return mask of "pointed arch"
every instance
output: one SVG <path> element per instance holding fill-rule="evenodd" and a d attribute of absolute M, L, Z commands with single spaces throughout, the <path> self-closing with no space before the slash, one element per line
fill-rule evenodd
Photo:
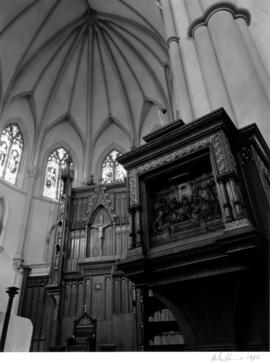
<path fill-rule="evenodd" d="M 43 196 L 44 187 L 46 175 L 47 167 L 47 163 L 50 156 L 56 149 L 61 148 L 62 148 L 68 152 L 71 157 L 74 167 L 75 176 L 74 177 L 75 184 L 78 177 L 79 161 L 79 160 L 74 150 L 67 142 L 63 140 L 59 140 L 59 141 L 50 145 L 46 150 L 40 157 L 40 165 L 41 173 L 39 189 L 39 196 Z"/>
<path fill-rule="evenodd" d="M 34 125 L 34 141 L 36 140 L 37 126 L 37 109 L 36 100 L 33 92 L 31 91 L 26 91 L 13 96 L 11 102 L 21 99 L 25 100 L 28 103 L 29 109 L 31 113 Z"/>
<path fill-rule="evenodd" d="M 93 224 L 96 218 L 100 211 L 105 210 L 105 211 L 109 217 L 111 224 L 113 220 L 113 218 L 111 212 L 106 206 L 102 204 L 98 204 L 92 212 L 90 217 L 89 218 L 88 224 L 91 225 Z"/>
<path fill-rule="evenodd" d="M 104 132 L 110 125 L 114 124 L 120 128 L 124 133 L 127 137 L 130 142 L 130 145 L 132 145 L 132 137 L 130 133 L 126 127 L 114 116 L 113 115 L 109 115 L 109 116 L 105 118 L 97 130 L 92 141 L 93 151 L 97 141 Z"/>
<path fill-rule="evenodd" d="M 88 239 L 86 249 L 86 257 L 108 256 L 112 256 L 114 250 L 110 237 L 109 239 L 109 234 L 111 234 L 112 228 L 112 223 L 113 219 L 110 211 L 105 205 L 99 204 L 94 210 L 91 215 L 89 220 L 88 227 Z"/>
<path fill-rule="evenodd" d="M 43 141 L 45 138 L 45 137 L 51 130 L 64 123 L 68 123 L 75 132 L 79 138 L 80 139 L 83 152 L 83 155 L 85 155 L 86 147 L 86 142 L 85 138 L 82 133 L 75 118 L 74 117 L 71 112 L 67 112 L 62 115 L 54 121 L 45 129 L 44 134 Z"/>
<path fill-rule="evenodd" d="M 0 177 L 12 184 L 17 185 L 19 181 L 22 174 L 21 172 L 25 163 L 26 149 L 27 141 L 27 137 L 26 128 L 22 127 L 23 124 L 21 118 L 12 118 L 4 123 L 3 128 L 0 129 Z M 22 131 L 22 128 L 25 132 L 25 135 Z"/>
<path fill-rule="evenodd" d="M 43 196 L 54 199 L 58 199 L 62 192 L 61 193 L 63 185 L 61 178 L 61 168 L 67 165 L 67 161 L 71 159 L 72 166 L 74 165 L 69 151 L 62 147 L 59 147 L 51 151 L 47 160 L 46 167 L 45 177 L 43 189 Z"/>
<path fill-rule="evenodd" d="M 123 154 L 127 152 L 123 147 L 118 144 L 114 143 L 111 143 L 108 147 L 104 149 L 97 160 L 95 168 L 95 173 L 96 179 L 99 181 L 101 179 L 102 173 L 102 165 L 106 157 L 107 156 L 109 155 L 111 151 L 116 150 L 120 152 L 120 154 Z"/>

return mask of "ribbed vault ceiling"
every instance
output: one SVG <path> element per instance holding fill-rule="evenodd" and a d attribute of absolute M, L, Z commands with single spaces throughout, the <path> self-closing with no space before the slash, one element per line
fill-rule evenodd
<path fill-rule="evenodd" d="M 161 14 L 154 0 L 0 0 L 0 80 L 1 120 L 6 119 L 10 115 L 10 110 L 16 102 L 25 102 L 34 127 L 37 144 L 42 142 L 45 134 L 60 123 L 68 121 L 84 143 L 90 141 L 93 145 L 111 123 L 119 126 L 132 143 L 138 144 L 145 119 L 151 105 L 156 105 L 160 109 L 166 109 L 170 117 L 171 84 L 167 50 L 164 38 Z"/>

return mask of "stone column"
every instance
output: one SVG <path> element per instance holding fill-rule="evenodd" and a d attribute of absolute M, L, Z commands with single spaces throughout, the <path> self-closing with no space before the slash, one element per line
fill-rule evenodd
<path fill-rule="evenodd" d="M 215 73 L 219 73 L 219 78 L 222 80 L 234 115 L 229 112 L 230 115 L 239 127 L 245 126 L 251 122 L 256 122 L 264 135 L 270 135 L 269 114 L 270 116 L 270 103 L 266 83 L 268 79 L 264 79 L 266 73 L 262 64 L 247 32 L 247 28 L 250 22 L 250 14 L 247 9 L 237 8 L 232 2 L 207 1 L 205 0 L 201 2 L 201 15 L 192 20 L 189 30 L 189 34 L 194 38 L 205 76 L 206 83 Z M 216 58 L 217 69 L 211 72 L 210 62 L 206 59 L 212 51 Z M 202 36 L 206 31 L 209 37 L 207 49 L 203 47 Z M 220 89 L 214 87 L 212 92 L 220 93 Z"/>
<path fill-rule="evenodd" d="M 208 25 L 212 40 L 220 65 L 235 112 L 237 120 L 239 126 L 243 126 L 253 121 L 261 122 L 261 126 L 263 122 L 269 121 L 270 107 L 269 101 L 260 81 L 255 68 L 253 64 L 235 20 L 230 12 L 222 10 L 213 14 L 209 20 Z M 266 131 L 270 132 L 269 125 Z"/>
<path fill-rule="evenodd" d="M 184 0 L 171 0 L 172 11 L 173 13 L 173 17 L 177 34 L 180 38 L 181 42 L 179 44 L 188 83 L 194 117 L 196 118 L 201 116 L 211 111 L 209 99 L 205 84 L 196 49 L 194 43 L 192 39 L 188 37 L 187 31 L 190 21 L 188 17 L 187 10 L 185 5 Z"/>
<path fill-rule="evenodd" d="M 174 85 L 176 98 L 176 107 L 178 111 L 179 116 L 186 122 L 193 120 L 193 112 L 191 102 L 190 93 L 189 93 L 187 81 L 179 42 L 180 40 L 177 34 L 175 26 L 170 0 L 161 0 L 163 14 L 164 20 L 165 30 L 171 63 L 174 81 Z"/>
<path fill-rule="evenodd" d="M 270 76 L 265 66 L 257 48 L 253 38 L 252 37 L 248 28 L 246 22 L 243 18 L 237 18 L 236 23 L 240 31 L 251 58 L 254 66 L 256 69 L 259 78 L 263 88 L 268 97 L 269 101 L 270 99 Z"/>
<path fill-rule="evenodd" d="M 189 19 L 190 23 L 188 31 L 188 35 L 193 38 L 204 80 L 209 100 L 211 110 L 214 110 L 218 108 L 223 107 L 232 119 L 235 120 L 235 116 L 226 86 L 221 71 L 217 56 L 213 47 L 207 26 L 203 16 L 201 7 L 199 1 L 188 1 L 184 1 Z"/>

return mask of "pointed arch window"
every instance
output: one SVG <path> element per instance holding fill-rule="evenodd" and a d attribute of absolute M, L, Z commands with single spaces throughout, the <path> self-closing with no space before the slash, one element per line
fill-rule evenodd
<path fill-rule="evenodd" d="M 24 146 L 22 133 L 21 133 L 20 129 L 17 124 L 11 123 L 2 131 L 0 141 L 0 177 L 9 182 L 13 184 L 16 184 L 19 169 L 22 157 L 23 149 Z"/>
<path fill-rule="evenodd" d="M 62 191 L 63 187 L 63 183 L 61 179 L 61 169 L 65 167 L 68 159 L 72 160 L 70 155 L 66 149 L 62 147 L 59 147 L 51 152 L 48 158 L 47 163 L 45 178 L 43 193 L 44 196 L 54 199 L 58 199 Z M 73 161 L 70 165 L 73 166 Z"/>
<path fill-rule="evenodd" d="M 116 159 L 123 154 L 120 153 L 120 152 L 114 149 L 106 156 L 102 164 L 102 183 L 104 183 L 124 182 L 124 181 L 126 177 L 126 171 L 122 165 L 118 163 Z"/>

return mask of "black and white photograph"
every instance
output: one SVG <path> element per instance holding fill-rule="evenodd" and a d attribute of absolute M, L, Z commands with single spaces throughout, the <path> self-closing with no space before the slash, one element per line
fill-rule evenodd
<path fill-rule="evenodd" d="M 258 364 L 269 358 L 270 216 L 270 0 L 0 0 L 0 361 L 27 362 L 50 359 L 119 361 L 122 353 L 126 362 L 140 360 L 170 361 L 174 363 Z"/>

